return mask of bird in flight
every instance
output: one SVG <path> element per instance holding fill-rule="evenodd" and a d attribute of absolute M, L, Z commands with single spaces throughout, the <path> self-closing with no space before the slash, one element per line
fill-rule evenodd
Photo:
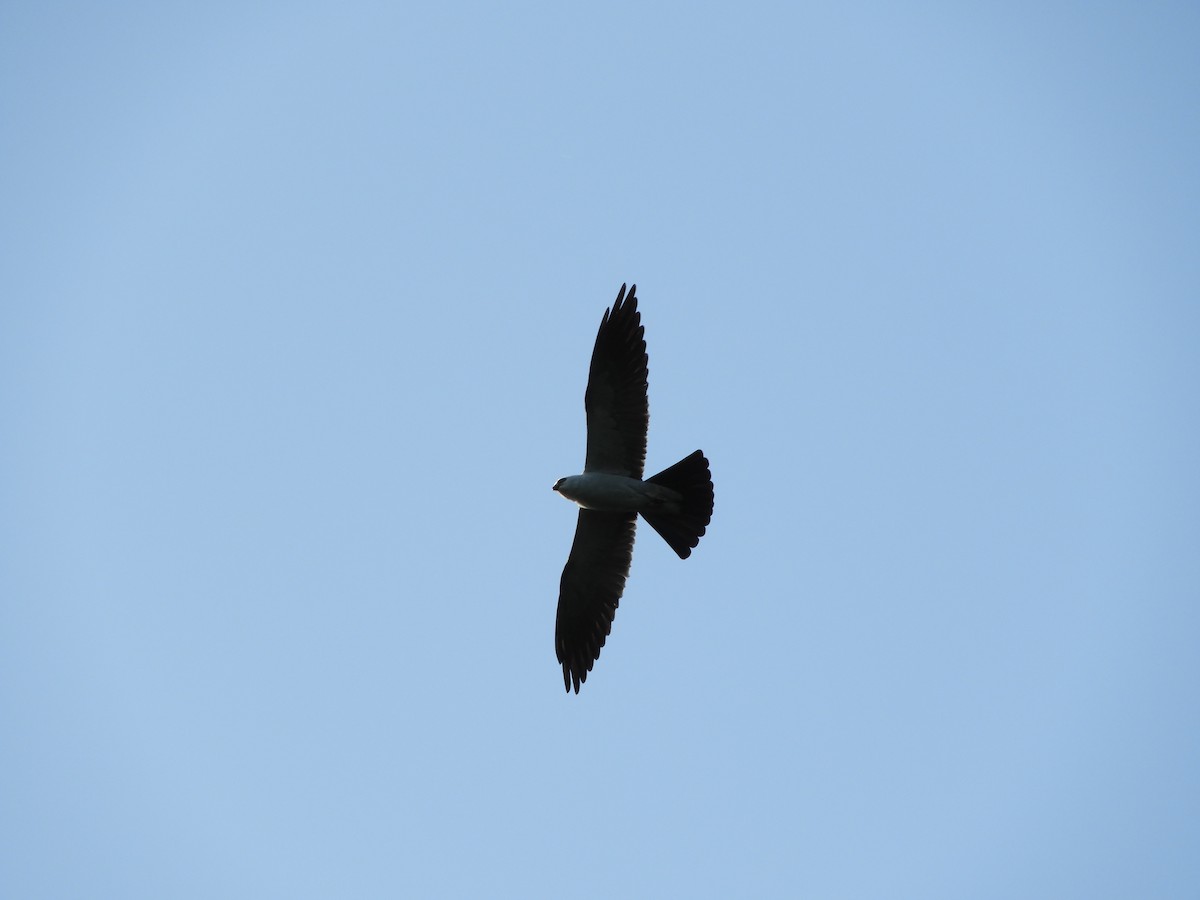
<path fill-rule="evenodd" d="M 602 318 L 593 351 L 585 397 L 587 428 L 586 456 L 583 474 L 560 478 L 552 488 L 580 507 L 573 544 L 561 577 L 555 639 L 557 657 L 562 666 L 566 690 L 578 693 L 608 637 L 630 568 L 638 513 L 682 559 L 688 558 L 711 520 L 714 496 L 708 459 L 698 450 L 653 477 L 642 480 L 648 429 L 648 359 L 634 285 L 627 291 L 623 284 L 614 304 Z"/>

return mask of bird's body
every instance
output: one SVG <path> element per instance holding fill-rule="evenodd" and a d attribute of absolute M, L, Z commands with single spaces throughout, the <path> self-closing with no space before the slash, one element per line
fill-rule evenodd
<path fill-rule="evenodd" d="M 641 513 L 662 510 L 672 511 L 677 508 L 680 497 L 678 492 L 651 482 L 625 476 L 605 473 L 586 473 L 559 479 L 554 487 L 555 491 L 585 509 L 604 511 L 629 511 Z"/>
<path fill-rule="evenodd" d="M 688 557 L 710 523 L 713 507 L 713 488 L 707 460 L 699 450 L 649 479 L 642 480 L 648 425 L 648 361 L 634 286 L 627 292 L 623 284 L 616 301 L 603 317 L 593 352 L 585 401 L 588 429 L 587 449 L 584 473 L 559 479 L 553 489 L 581 507 L 571 552 L 562 575 L 556 627 L 556 649 L 567 690 L 579 691 L 606 641 L 629 573 L 637 518 L 640 513 L 682 559 Z"/>

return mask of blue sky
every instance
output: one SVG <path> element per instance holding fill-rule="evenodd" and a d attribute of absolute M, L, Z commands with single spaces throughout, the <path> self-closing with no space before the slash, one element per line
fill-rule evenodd
<path fill-rule="evenodd" d="M 345 4 L 4 4 L 0 14 L 0 888 L 3 897 L 572 897 L 1175 898 L 1200 891 L 1200 432 L 1196 403 L 1200 338 L 1200 16 L 1193 4 Z M 717 508 L 708 535 L 686 563 L 644 526 L 612 637 L 579 697 L 565 695 L 552 641 L 557 589 L 576 515 L 549 487 L 583 465 L 586 366 L 598 321 L 623 281 L 638 283 L 650 358 L 650 472 L 702 447 L 713 464 Z"/>

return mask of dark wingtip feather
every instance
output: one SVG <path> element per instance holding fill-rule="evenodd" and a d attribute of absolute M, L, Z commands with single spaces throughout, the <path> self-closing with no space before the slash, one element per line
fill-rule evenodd
<path fill-rule="evenodd" d="M 573 687 L 574 693 L 579 694 L 581 684 L 586 681 L 588 672 L 591 668 L 591 663 L 584 668 L 582 658 L 563 662 L 563 668 L 564 682 L 566 693 L 570 694 Z"/>

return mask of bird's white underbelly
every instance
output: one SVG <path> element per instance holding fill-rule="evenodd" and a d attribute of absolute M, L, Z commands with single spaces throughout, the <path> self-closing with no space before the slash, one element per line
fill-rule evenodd
<path fill-rule="evenodd" d="M 593 472 L 564 478 L 557 489 L 560 494 L 584 508 L 603 511 L 642 511 L 661 507 L 679 498 L 675 491 L 626 476 Z"/>

